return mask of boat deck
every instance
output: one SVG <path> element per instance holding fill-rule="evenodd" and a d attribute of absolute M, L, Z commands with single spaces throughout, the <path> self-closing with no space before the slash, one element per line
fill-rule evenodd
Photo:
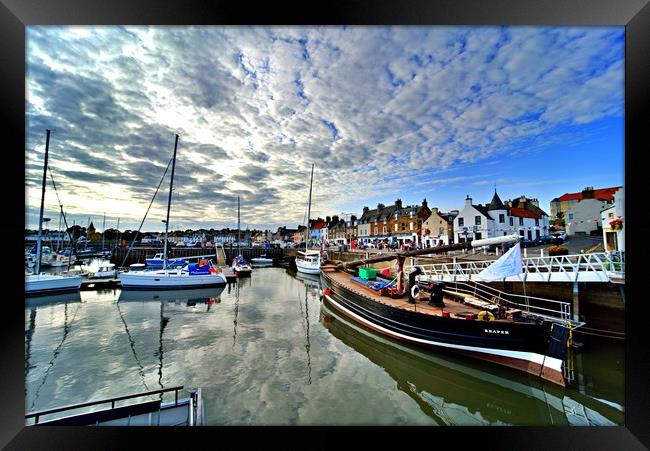
<path fill-rule="evenodd" d="M 445 294 L 444 299 L 445 307 L 432 306 L 428 304 L 429 297 L 421 291 L 416 303 L 410 303 L 409 298 L 407 293 L 398 298 L 393 298 L 375 293 L 371 289 L 366 289 L 361 285 L 352 281 L 352 275 L 342 271 L 325 269 L 324 274 L 325 277 L 353 292 L 358 295 L 382 304 L 403 310 L 438 316 L 443 316 L 443 312 L 448 312 L 451 318 L 464 318 L 466 314 L 473 314 L 475 319 L 479 312 L 486 310 L 485 306 L 477 305 L 472 305 L 472 300 L 465 298 L 456 298 Z M 505 319 L 495 319 L 494 322 L 513 322 L 512 318 Z M 512 310 L 508 313 L 512 315 Z"/>

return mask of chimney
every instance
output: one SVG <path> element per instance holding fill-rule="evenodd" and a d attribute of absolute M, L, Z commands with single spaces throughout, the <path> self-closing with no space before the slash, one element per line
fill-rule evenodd
<path fill-rule="evenodd" d="M 422 207 L 426 207 L 424 208 L 428 207 L 428 204 L 426 198 L 424 198 L 422 202 Z"/>
<path fill-rule="evenodd" d="M 539 208 L 539 202 L 537 198 L 533 199 L 529 199 L 529 202 L 533 205 Z"/>
<path fill-rule="evenodd" d="M 595 197 L 595 193 L 594 192 L 593 187 L 586 187 L 582 192 L 582 198 L 584 199 L 593 198 Z"/>
<path fill-rule="evenodd" d="M 438 212 L 438 208 L 436 207 L 435 207 L 431 208 L 432 215 L 433 214 L 435 213 L 436 215 Z"/>
<path fill-rule="evenodd" d="M 381 209 L 380 210 L 385 208 L 385 205 L 382 203 L 378 203 L 377 208 L 377 209 Z"/>
<path fill-rule="evenodd" d="M 519 203 L 518 208 L 525 208 L 526 201 L 526 197 L 523 195 L 521 195 L 519 199 Z"/>
<path fill-rule="evenodd" d="M 402 200 L 398 198 L 395 202 L 395 207 L 396 205 L 397 209 L 401 209 L 402 207 Z"/>
<path fill-rule="evenodd" d="M 465 201 L 465 205 L 468 206 L 472 205 L 472 199 L 468 194 Z"/>
<path fill-rule="evenodd" d="M 369 207 L 365 206 L 363 208 L 363 213 L 365 213 L 369 211 Z"/>

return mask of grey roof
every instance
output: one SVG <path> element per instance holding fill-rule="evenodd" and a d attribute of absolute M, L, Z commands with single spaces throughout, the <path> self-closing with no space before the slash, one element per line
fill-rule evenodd
<path fill-rule="evenodd" d="M 488 212 L 488 210 L 487 206 L 484 206 L 479 204 L 477 205 L 471 205 L 478 211 L 489 219 L 493 219 Z"/>
<path fill-rule="evenodd" d="M 489 210 L 505 210 L 506 208 L 499 197 L 496 191 L 495 191 L 494 195 L 491 201 L 487 206 L 488 211 Z"/>

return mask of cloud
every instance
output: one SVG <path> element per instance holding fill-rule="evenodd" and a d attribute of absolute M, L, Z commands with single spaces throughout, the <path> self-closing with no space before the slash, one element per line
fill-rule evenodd
<path fill-rule="evenodd" d="M 301 222 L 308 189 L 310 165 L 314 162 L 314 214 L 328 215 L 353 198 L 360 203 L 384 192 L 390 198 L 432 174 L 516 152 L 534 151 L 562 134 L 566 145 L 589 138 L 580 127 L 623 114 L 623 29 L 594 27 L 212 27 L 27 27 L 27 131 L 26 182 L 28 205 L 37 204 L 45 128 L 53 129 L 50 164 L 64 190 L 97 194 L 92 204 L 78 198 L 68 207 L 81 213 L 111 209 L 114 217 L 119 211 L 144 212 L 172 154 L 175 132 L 180 136 L 175 184 L 179 194 L 173 210 L 181 221 L 212 221 L 216 227 L 232 223 L 230 200 L 244 192 L 249 199 L 250 219 L 271 226 Z M 103 197 L 101 186 L 120 186 L 120 203 L 133 202 L 127 209 Z"/>

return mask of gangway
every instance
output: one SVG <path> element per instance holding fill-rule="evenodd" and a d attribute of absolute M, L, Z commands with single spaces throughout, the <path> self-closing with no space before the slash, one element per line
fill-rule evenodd
<path fill-rule="evenodd" d="M 609 252 L 543 257 L 531 257 L 522 259 L 523 273 L 518 275 L 505 277 L 502 281 L 509 282 L 601 282 L 624 283 L 625 277 L 625 265 L 624 252 Z M 410 272 L 414 266 L 420 267 L 424 277 L 428 280 L 436 280 L 448 282 L 472 281 L 474 276 L 497 260 L 471 261 L 458 262 L 455 257 L 452 263 L 419 264 L 417 258 L 413 258 L 409 264 L 405 265 L 405 272 Z"/>

